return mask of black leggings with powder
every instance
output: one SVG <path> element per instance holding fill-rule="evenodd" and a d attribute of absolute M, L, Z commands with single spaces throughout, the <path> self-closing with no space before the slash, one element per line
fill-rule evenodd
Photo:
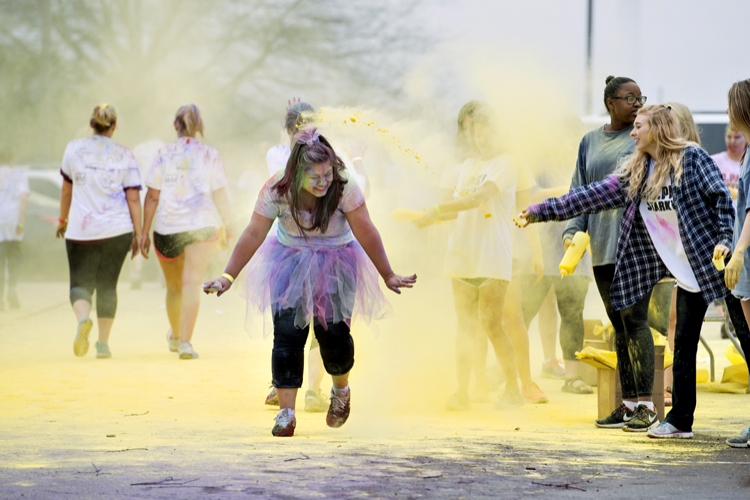
<path fill-rule="evenodd" d="M 127 233 L 115 237 L 89 242 L 76 242 L 66 239 L 66 246 L 70 275 L 70 300 L 72 304 L 79 300 L 83 300 L 91 303 L 95 291 L 96 293 L 96 309 L 98 318 L 114 318 L 117 306 L 117 296 L 116 287 L 124 260 L 130 248 L 134 233 Z"/>

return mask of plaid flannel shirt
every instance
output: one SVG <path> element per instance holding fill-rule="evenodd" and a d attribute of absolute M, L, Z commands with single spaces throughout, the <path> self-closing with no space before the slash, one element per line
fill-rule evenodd
<path fill-rule="evenodd" d="M 625 208 L 618 241 L 616 268 L 610 296 L 613 307 L 618 310 L 631 306 L 645 296 L 659 280 L 670 275 L 653 244 L 639 210 L 640 196 L 646 185 L 645 178 L 636 200 L 629 200 L 626 191 L 627 185 L 619 177 L 612 175 L 604 180 L 574 189 L 562 197 L 549 199 L 529 208 L 531 222 L 566 220 L 581 214 L 590 214 L 621 207 Z M 723 272 L 719 272 L 711 262 L 715 245 L 722 244 L 731 249 L 734 219 L 732 200 L 721 173 L 713 159 L 701 148 L 690 146 L 684 150 L 682 179 L 679 186 L 675 186 L 672 173 L 673 197 L 676 207 L 679 232 L 690 265 L 695 275 L 703 297 L 707 303 L 726 296 L 729 292 L 724 283 Z"/>

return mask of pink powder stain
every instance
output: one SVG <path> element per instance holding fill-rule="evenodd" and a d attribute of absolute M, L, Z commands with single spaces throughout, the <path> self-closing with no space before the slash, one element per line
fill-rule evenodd
<path fill-rule="evenodd" d="M 86 215 L 85 215 L 82 221 L 81 228 L 83 230 L 85 230 L 91 220 L 91 218 L 92 214 L 90 213 Z"/>
<path fill-rule="evenodd" d="M 659 223 L 661 230 L 668 236 L 673 239 L 679 239 L 679 235 L 669 224 L 669 223 L 657 215 L 656 214 L 656 218 Z"/>

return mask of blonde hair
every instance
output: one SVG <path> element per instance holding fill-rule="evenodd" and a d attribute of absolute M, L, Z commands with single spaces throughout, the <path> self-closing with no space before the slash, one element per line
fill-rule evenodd
<path fill-rule="evenodd" d="M 750 139 L 750 79 L 735 82 L 731 87 L 728 93 L 728 112 L 730 120 L 730 126 Z"/>
<path fill-rule="evenodd" d="M 191 104 L 180 107 L 175 116 L 175 120 L 174 122 L 177 126 L 178 133 L 192 137 L 199 133 L 203 136 L 204 124 L 198 107 L 194 104 Z"/>
<path fill-rule="evenodd" d="M 681 136 L 687 141 L 694 143 L 700 146 L 701 145 L 699 131 L 696 125 L 690 110 L 686 105 L 676 102 L 668 102 L 663 104 L 671 107 L 673 113 L 677 116 Z"/>
<path fill-rule="evenodd" d="M 102 104 L 94 108 L 90 120 L 90 125 L 95 131 L 95 132 L 100 134 L 107 131 L 117 123 L 117 114 L 114 108 L 103 102 Z"/>
<path fill-rule="evenodd" d="M 656 200 L 662 189 L 670 179 L 670 172 L 674 171 L 674 181 L 676 185 L 680 184 L 683 171 L 682 162 L 684 150 L 689 144 L 681 135 L 679 121 L 671 106 L 661 104 L 644 106 L 638 111 L 638 115 L 647 115 L 649 128 L 648 141 L 654 143 L 656 147 L 653 172 L 650 185 L 645 188 L 642 197 L 648 201 Z M 637 151 L 629 157 L 616 174 L 628 185 L 626 189 L 628 198 L 634 201 L 639 195 L 640 189 L 648 175 L 647 160 L 652 157 L 644 151 Z"/>

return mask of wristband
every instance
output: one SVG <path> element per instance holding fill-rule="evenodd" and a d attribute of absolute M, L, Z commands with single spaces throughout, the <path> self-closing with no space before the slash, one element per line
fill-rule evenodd
<path fill-rule="evenodd" d="M 352 162 L 359 161 L 363 161 L 363 157 L 359 156 L 357 156 L 352 158 Z"/>
<path fill-rule="evenodd" d="M 387 282 L 388 280 L 389 279 L 395 275 L 395 272 L 392 271 L 388 276 L 384 278 L 384 282 Z"/>
<path fill-rule="evenodd" d="M 25 226 L 23 222 L 19 222 L 17 225 L 17 227 L 23 229 Z"/>
<path fill-rule="evenodd" d="M 235 279 L 235 278 L 231 276 L 231 275 L 227 273 L 224 273 L 223 272 L 222 277 L 227 279 L 232 285 Z"/>
<path fill-rule="evenodd" d="M 65 224 L 67 221 L 67 219 L 63 219 L 59 218 L 58 219 L 59 224 Z"/>
<path fill-rule="evenodd" d="M 432 208 L 434 208 L 438 215 L 441 216 L 443 215 L 441 210 L 438 204 L 437 204 Z"/>

